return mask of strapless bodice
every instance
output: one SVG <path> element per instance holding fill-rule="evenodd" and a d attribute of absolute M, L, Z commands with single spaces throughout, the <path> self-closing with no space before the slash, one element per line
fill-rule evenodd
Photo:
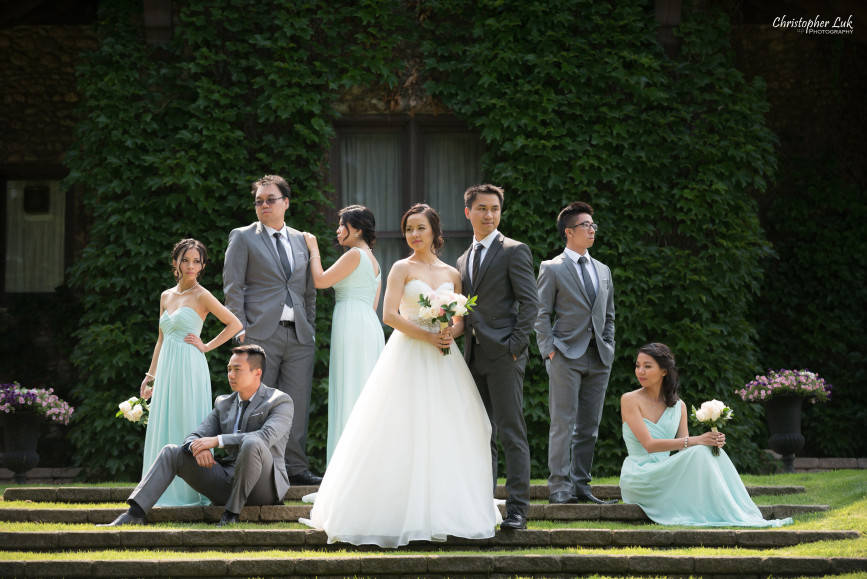
<path fill-rule="evenodd" d="M 454 291 L 454 284 L 451 282 L 445 282 L 435 289 L 431 288 L 427 283 L 419 279 L 413 279 L 405 284 L 404 290 L 399 309 L 400 314 L 415 325 L 426 330 L 433 332 L 439 332 L 439 328 L 438 324 L 432 325 L 428 320 L 424 320 L 419 317 L 419 313 L 421 306 L 418 304 L 420 295 L 426 295 L 433 292 L 448 291 Z"/>
<path fill-rule="evenodd" d="M 359 300 L 372 307 L 375 297 L 381 274 L 375 274 L 371 261 L 364 251 L 359 248 L 352 248 L 360 253 L 360 261 L 358 266 L 346 277 L 334 284 L 335 298 L 337 302 L 349 300 Z"/>
<path fill-rule="evenodd" d="M 666 409 L 656 423 L 644 418 L 644 422 L 652 438 L 657 439 L 667 439 L 674 438 L 676 434 L 680 419 L 680 401 L 673 406 Z M 667 451 L 649 454 L 638 440 L 627 423 L 623 421 L 622 426 L 622 435 L 630 457 L 653 457 L 657 459 L 668 457 L 671 454 Z"/>
<path fill-rule="evenodd" d="M 164 311 L 159 321 L 159 325 L 163 332 L 164 339 L 173 339 L 182 341 L 190 333 L 199 336 L 204 322 L 195 310 L 186 306 L 184 306 L 172 312 Z"/>

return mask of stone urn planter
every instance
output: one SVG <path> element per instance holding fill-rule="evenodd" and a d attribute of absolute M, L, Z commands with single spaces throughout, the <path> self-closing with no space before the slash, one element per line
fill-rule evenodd
<path fill-rule="evenodd" d="M 794 473 L 794 463 L 795 455 L 805 446 L 805 439 L 801 432 L 801 422 L 802 406 L 805 398 L 797 395 L 787 396 L 777 395 L 761 403 L 766 413 L 766 418 L 770 436 L 768 442 L 770 448 L 782 456 L 784 472 L 789 473 Z"/>
<path fill-rule="evenodd" d="M 17 412 L 7 414 L 0 414 L 0 425 L 4 431 L 5 451 L 2 455 L 2 462 L 4 467 L 14 471 L 14 479 L 16 484 L 25 484 L 27 480 L 26 472 L 38 466 L 39 456 L 37 452 L 37 444 L 42 431 L 43 418 L 32 412 Z"/>

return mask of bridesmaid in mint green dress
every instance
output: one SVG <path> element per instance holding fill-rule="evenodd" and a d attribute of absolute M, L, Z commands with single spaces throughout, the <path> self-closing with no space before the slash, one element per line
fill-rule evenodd
<path fill-rule="evenodd" d="M 365 206 L 353 205 L 339 211 L 340 222 L 336 233 L 338 243 L 348 249 L 327 271 L 323 271 L 320 254 L 316 237 L 309 233 L 304 234 L 311 256 L 310 265 L 315 287 L 322 288 L 334 287 L 336 299 L 332 320 L 332 330 L 330 348 L 328 412 L 327 459 L 329 463 L 351 412 L 384 346 L 383 330 L 376 313 L 381 285 L 381 270 L 371 251 L 376 242 L 374 214 Z"/>
<path fill-rule="evenodd" d="M 722 448 L 725 443 L 724 433 L 706 432 L 698 436 L 690 436 L 687 429 L 687 412 L 685 404 L 678 397 L 678 377 L 674 356 L 665 344 L 652 343 L 639 348 L 634 372 L 642 388 L 623 395 L 621 399 L 622 428 L 624 440 L 629 454 L 623 464 L 620 479 L 621 494 L 625 504 L 638 504 L 651 520 L 664 525 L 705 526 L 779 527 L 794 522 L 791 518 L 766 520 L 751 499 L 734 466 L 724 451 L 713 457 L 710 446 Z"/>
<path fill-rule="evenodd" d="M 184 239 L 176 244 L 172 253 L 172 263 L 177 285 L 163 292 L 160 301 L 159 334 L 149 369 L 142 382 L 140 392 L 142 397 L 151 399 L 144 447 L 142 477 L 147 472 L 164 446 L 168 444 L 181 444 L 187 435 L 197 427 L 211 410 L 213 405 L 209 370 L 204 354 L 223 344 L 242 329 L 241 322 L 207 290 L 198 283 L 198 277 L 207 263 L 207 251 L 203 244 L 193 239 Z M 196 492 L 178 477 L 157 502 L 157 506 L 192 506 L 209 504 L 208 499 Z M 226 325 L 222 332 L 206 345 L 199 336 L 204 320 L 210 312 Z"/>

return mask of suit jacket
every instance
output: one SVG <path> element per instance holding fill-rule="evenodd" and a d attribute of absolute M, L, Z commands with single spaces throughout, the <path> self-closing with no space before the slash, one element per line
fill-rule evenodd
<path fill-rule="evenodd" d="M 480 267 L 477 280 L 471 285 L 468 267 L 470 248 L 458 259 L 457 265 L 465 292 L 472 288 L 472 294 L 478 296 L 477 306 L 466 318 L 465 358 L 469 362 L 474 344 L 473 332 L 486 352 L 499 356 L 509 353 L 516 357 L 527 350 L 531 331 L 537 315 L 538 305 L 532 256 L 528 246 L 499 234 L 487 251 Z"/>
<path fill-rule="evenodd" d="M 595 268 L 599 282 L 596 300 L 592 306 L 573 262 L 564 252 L 553 259 L 541 263 L 537 286 L 539 301 L 539 310 L 535 326 L 538 344 L 543 358 L 557 350 L 569 359 L 577 359 L 585 353 L 591 339 L 594 335 L 601 359 L 606 366 L 611 366 L 614 357 L 615 339 L 613 289 L 610 268 L 591 257 L 590 261 Z"/>
<path fill-rule="evenodd" d="M 289 241 L 294 257 L 294 267 L 291 277 L 287 278 L 278 256 L 274 242 L 261 222 L 256 222 L 251 225 L 233 230 L 230 234 L 224 262 L 223 279 L 226 306 L 242 323 L 247 335 L 256 340 L 266 340 L 274 333 L 279 323 L 288 290 L 291 296 L 295 312 L 296 334 L 301 344 L 313 344 L 315 339 L 314 323 L 315 319 L 316 292 L 309 266 L 309 253 L 302 234 L 296 230 L 288 227 Z"/>
<path fill-rule="evenodd" d="M 195 439 L 221 435 L 228 456 L 220 461 L 224 466 L 233 465 L 238 453 L 241 443 L 246 437 L 253 436 L 261 439 L 270 450 L 274 459 L 272 473 L 278 498 L 282 498 L 290 487 L 285 467 L 284 454 L 294 413 L 294 404 L 288 395 L 276 389 L 261 384 L 250 406 L 246 409 L 237 434 L 233 434 L 234 426 L 238 411 L 238 392 L 220 396 L 215 401 L 214 408 L 198 427 L 185 438 L 183 445 L 186 450 Z"/>

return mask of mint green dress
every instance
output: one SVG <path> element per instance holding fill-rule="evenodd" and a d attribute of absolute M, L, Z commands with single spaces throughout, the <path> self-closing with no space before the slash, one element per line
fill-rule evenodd
<path fill-rule="evenodd" d="M 713 456 L 710 446 L 694 446 L 672 455 L 668 452 L 647 453 L 625 421 L 622 425 L 623 436 L 629 455 L 623 463 L 620 480 L 621 495 L 626 504 L 638 504 L 651 520 L 662 525 L 705 526 L 779 527 L 793 523 L 792 518 L 765 520 L 751 499 L 734 466 L 723 449 L 718 456 Z M 680 401 L 674 406 L 666 409 L 656 424 L 644 418 L 649 434 L 655 439 L 675 439 L 682 412 L 686 412 L 684 403 Z"/>
<path fill-rule="evenodd" d="M 153 394 L 151 400 L 144 448 L 142 476 L 148 471 L 165 445 L 170 444 L 182 444 L 187 435 L 196 429 L 212 409 L 212 400 L 210 374 L 205 355 L 194 346 L 183 341 L 188 334 L 200 335 L 203 321 L 194 309 L 184 306 L 172 312 L 164 311 L 158 322 L 163 333 L 163 341 L 159 355 Z M 210 504 L 209 500 L 195 491 L 177 476 L 155 506 L 193 506 Z"/>
<path fill-rule="evenodd" d="M 381 278 L 381 272 L 375 275 L 373 266 L 365 250 L 354 248 L 350 251 L 359 251 L 360 261 L 354 271 L 334 285 L 336 300 L 332 321 L 329 378 L 327 457 L 329 463 L 346 423 L 365 384 L 384 347 L 384 336 L 382 326 L 373 307 L 377 289 Z"/>

